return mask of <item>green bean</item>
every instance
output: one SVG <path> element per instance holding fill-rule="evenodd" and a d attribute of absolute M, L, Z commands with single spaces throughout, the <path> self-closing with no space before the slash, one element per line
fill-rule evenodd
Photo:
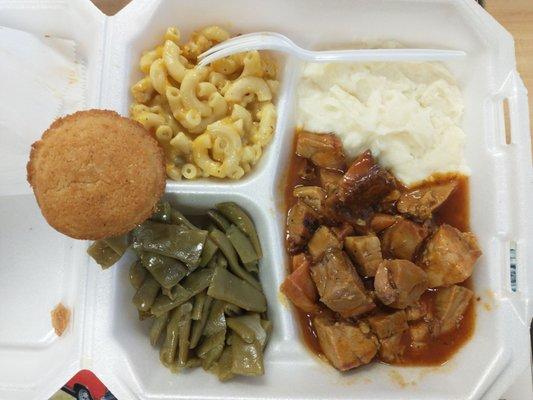
<path fill-rule="evenodd" d="M 124 235 L 117 236 L 104 239 L 103 238 L 104 242 L 120 256 L 122 256 L 126 251 L 129 246 L 128 241 L 128 234 L 124 234 Z"/>
<path fill-rule="evenodd" d="M 164 223 L 170 223 L 171 221 L 171 213 L 172 209 L 170 205 L 170 203 L 165 201 L 166 202 L 160 202 L 157 204 L 154 212 L 150 218 L 151 220 Z"/>
<path fill-rule="evenodd" d="M 171 288 L 167 289 L 168 288 L 162 288 L 162 294 L 167 297 L 171 300 L 175 300 L 178 296 L 178 295 L 183 294 L 183 293 L 185 289 L 179 283 L 177 284 Z"/>
<path fill-rule="evenodd" d="M 179 323 L 181 316 L 180 308 L 176 308 L 176 309 L 172 311 L 167 327 L 165 339 L 160 350 L 160 360 L 165 366 L 170 367 L 174 360 L 178 345 L 178 339 Z"/>
<path fill-rule="evenodd" d="M 261 290 L 261 286 L 259 282 L 249 273 L 242 267 L 240 265 L 237 258 L 237 254 L 231 243 L 224 233 L 216 229 L 209 233 L 209 237 L 216 243 L 226 258 L 233 273 L 246 281 L 253 286 L 260 290 Z"/>
<path fill-rule="evenodd" d="M 117 253 L 114 249 L 109 246 L 104 240 L 97 240 L 91 244 L 91 246 L 87 249 L 87 253 L 100 265 L 102 269 L 106 269 L 110 267 L 114 264 L 121 258 L 122 254 Z"/>
<path fill-rule="evenodd" d="M 200 230 L 196 226 L 189 221 L 182 213 L 177 210 L 173 208 L 171 209 L 170 218 L 172 223 L 175 224 L 182 225 L 191 230 Z"/>
<path fill-rule="evenodd" d="M 218 253 L 217 264 L 217 266 L 227 269 L 227 268 L 229 264 L 227 259 L 222 253 Z"/>
<path fill-rule="evenodd" d="M 224 306 L 224 310 L 225 314 L 231 316 L 235 316 L 241 314 L 243 310 L 239 307 L 233 304 L 226 302 L 225 302 Z"/>
<path fill-rule="evenodd" d="M 154 316 L 148 311 L 144 311 L 138 310 L 138 317 L 139 321 L 143 321 L 152 317 Z"/>
<path fill-rule="evenodd" d="M 157 316 L 178 306 L 189 300 L 190 298 L 204 290 L 209 286 L 214 272 L 212 269 L 205 268 L 194 272 L 187 277 L 180 283 L 181 287 L 178 287 L 176 297 L 173 301 L 166 296 L 159 296 L 155 301 L 152 307 L 152 313 Z"/>
<path fill-rule="evenodd" d="M 197 356 L 203 359 L 202 367 L 207 370 L 218 360 L 221 355 L 224 348 L 225 342 L 225 335 L 227 331 L 223 330 L 205 339 L 201 346 L 196 351 Z"/>
<path fill-rule="evenodd" d="M 140 287 L 135 294 L 132 300 L 133 304 L 141 311 L 149 311 L 156 298 L 160 288 L 159 283 L 155 279 L 150 276 L 148 276 L 144 281 Z"/>
<path fill-rule="evenodd" d="M 192 297 L 193 293 L 188 290 L 180 285 L 176 285 L 174 299 L 169 298 L 165 295 L 161 295 L 156 298 L 151 308 L 151 311 L 156 317 L 177 307 L 184 303 Z"/>
<path fill-rule="evenodd" d="M 199 265 L 202 267 L 206 266 L 218 250 L 218 247 L 213 240 L 208 237 L 205 243 L 200 260 Z"/>
<path fill-rule="evenodd" d="M 182 365 L 176 360 L 175 362 L 174 362 L 170 365 L 168 367 L 172 373 L 177 374 L 181 373 L 185 367 Z"/>
<path fill-rule="evenodd" d="M 203 335 L 207 337 L 211 336 L 221 331 L 226 331 L 226 320 L 224 312 L 224 301 L 215 300 L 212 305 L 203 331 Z"/>
<path fill-rule="evenodd" d="M 189 358 L 187 362 L 185 367 L 188 368 L 196 368 L 201 366 L 202 364 L 202 359 L 195 357 L 191 358 Z"/>
<path fill-rule="evenodd" d="M 194 303 L 191 318 L 194 320 L 200 320 L 201 317 L 204 304 L 207 297 L 206 291 L 200 293 L 194 297 Z"/>
<path fill-rule="evenodd" d="M 202 253 L 199 265 L 203 267 L 206 266 L 212 256 L 216 251 L 217 247 L 215 243 L 207 237 Z M 173 223 L 184 226 L 189 229 L 194 230 L 200 231 L 200 229 L 193 224 L 180 212 L 178 210 L 172 209 L 171 214 L 171 219 Z"/>
<path fill-rule="evenodd" d="M 183 226 L 162 224 L 150 221 L 147 221 L 133 230 L 133 244 L 134 248 L 152 252 L 177 259 L 183 262 L 189 266 L 197 266 L 200 261 L 200 257 L 203 250 L 208 231 L 189 229 Z"/>
<path fill-rule="evenodd" d="M 259 314 L 255 313 L 250 313 L 242 316 L 227 318 L 227 325 L 247 343 L 251 343 L 256 339 L 262 347 L 266 344 L 267 333 L 261 324 L 261 320 Z"/>
<path fill-rule="evenodd" d="M 254 225 L 252 221 L 245 211 L 241 209 L 238 205 L 232 202 L 227 202 L 218 204 L 217 204 L 216 208 L 227 218 L 246 234 L 250 239 L 257 255 L 260 258 L 262 258 L 262 252 L 260 242 Z"/>
<path fill-rule="evenodd" d="M 244 266 L 248 272 L 253 273 L 259 273 L 258 262 L 256 261 L 248 263 L 244 263 Z"/>
<path fill-rule="evenodd" d="M 216 268 L 210 285 L 208 291 L 208 296 L 234 304 L 248 311 L 261 312 L 266 311 L 266 299 L 263 293 L 245 281 L 232 274 L 227 270 L 220 268 Z"/>
<path fill-rule="evenodd" d="M 216 210 L 212 209 L 206 212 L 207 215 L 214 224 L 220 229 L 225 232 L 230 226 L 230 222 L 220 213 Z"/>
<path fill-rule="evenodd" d="M 208 263 L 207 266 L 207 268 L 213 269 L 217 267 L 218 265 L 218 257 L 220 253 L 218 250 Z"/>
<path fill-rule="evenodd" d="M 131 265 L 129 271 L 129 279 L 131 284 L 135 289 L 139 289 L 143 282 L 146 277 L 147 273 L 146 269 L 141 265 L 143 264 L 139 261 L 141 260 L 135 260 Z"/>
<path fill-rule="evenodd" d="M 150 338 L 150 342 L 152 346 L 156 346 L 156 345 L 160 338 L 163 331 L 166 327 L 169 319 L 169 313 L 167 312 L 155 318 L 150 329 L 150 333 L 149 334 Z"/>
<path fill-rule="evenodd" d="M 226 346 L 223 351 L 217 363 L 216 374 L 219 380 L 223 382 L 228 380 L 234 377 L 234 375 L 231 370 L 232 370 L 232 362 L 233 364 L 232 351 L 231 346 Z"/>
<path fill-rule="evenodd" d="M 249 238 L 235 225 L 231 225 L 226 231 L 226 235 L 235 249 L 241 260 L 244 265 L 257 261 L 259 258 L 256 253 Z"/>
<path fill-rule="evenodd" d="M 189 348 L 190 343 L 189 338 L 191 327 L 191 312 L 193 307 L 191 303 L 189 302 L 182 304 L 179 308 L 180 316 L 178 334 L 178 350 L 177 365 L 185 366 L 188 358 Z"/>
<path fill-rule="evenodd" d="M 272 322 L 268 320 L 262 319 L 260 321 L 261 325 L 265 331 L 266 333 L 266 337 L 265 346 L 264 344 L 263 349 L 266 345 L 266 343 L 270 337 L 272 333 L 273 327 Z"/>
<path fill-rule="evenodd" d="M 238 318 L 233 318 L 229 317 L 231 318 L 227 318 L 227 326 L 231 329 L 237 334 L 247 343 L 252 343 L 256 338 L 255 331 L 248 326 L 244 323 Z"/>
<path fill-rule="evenodd" d="M 210 350 L 205 356 L 202 363 L 202 368 L 206 371 L 211 371 L 214 367 L 216 362 L 220 357 L 222 353 L 224 348 L 224 347 L 223 343 Z"/>
<path fill-rule="evenodd" d="M 199 293 L 205 289 L 209 286 L 213 276 L 215 270 L 208 268 L 204 268 L 194 272 L 184 279 L 181 283 L 183 287 L 190 291 L 195 295 Z"/>
<path fill-rule="evenodd" d="M 224 329 L 210 336 L 205 338 L 201 345 L 196 349 L 196 355 L 201 358 L 205 358 L 205 356 L 209 351 L 218 346 L 225 344 L 225 340 L 226 330 Z"/>
<path fill-rule="evenodd" d="M 193 323 L 190 341 L 190 346 L 189 344 L 190 349 L 194 349 L 197 345 L 201 337 L 205 327 L 211 308 L 212 298 L 206 295 L 206 299 L 202 311 L 201 317 L 199 320 L 193 321 Z"/>
<path fill-rule="evenodd" d="M 263 355 L 262 349 L 260 344 L 257 340 L 252 343 L 246 343 L 239 335 L 233 334 L 231 347 L 232 351 L 232 366 L 231 371 L 235 374 L 249 376 L 258 376 L 264 374 Z"/>
<path fill-rule="evenodd" d="M 141 261 L 144 266 L 160 284 L 164 288 L 170 288 L 174 286 L 183 278 L 188 274 L 188 269 L 179 261 L 177 259 L 146 251 L 141 253 Z"/>

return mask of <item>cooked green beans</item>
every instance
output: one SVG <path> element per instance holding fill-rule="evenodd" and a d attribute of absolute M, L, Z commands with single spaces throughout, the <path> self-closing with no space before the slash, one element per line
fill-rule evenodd
<path fill-rule="evenodd" d="M 226 231 L 226 235 L 235 249 L 241 260 L 244 265 L 248 263 L 252 263 L 260 259 L 259 258 L 255 251 L 251 242 L 249 238 L 238 228 L 234 225 L 231 225 Z"/>
<path fill-rule="evenodd" d="M 141 260 L 142 264 L 160 284 L 164 288 L 168 289 L 174 286 L 183 278 L 187 275 L 188 269 L 179 261 L 173 258 L 150 252 L 141 252 Z"/>
<path fill-rule="evenodd" d="M 159 283 L 153 278 L 149 275 L 144 281 L 135 294 L 132 300 L 133 304 L 141 311 L 149 311 L 156 298 L 159 291 L 160 287 Z"/>
<path fill-rule="evenodd" d="M 129 271 L 129 279 L 131 284 L 135 289 L 139 289 L 147 275 L 147 271 L 146 270 L 142 265 L 141 261 L 139 260 L 135 260 L 131 265 Z"/>
<path fill-rule="evenodd" d="M 149 335 L 150 337 L 150 342 L 152 346 L 156 345 L 161 335 L 161 334 L 166 327 L 168 322 L 169 317 L 168 312 L 162 314 L 158 317 L 155 318 L 152 324 Z"/>
<path fill-rule="evenodd" d="M 219 300 L 214 300 L 212 305 L 210 311 L 205 327 L 203 331 L 203 335 L 207 337 L 211 336 L 218 332 L 226 330 L 226 321 L 224 311 L 224 302 Z"/>
<path fill-rule="evenodd" d="M 258 341 L 255 341 L 251 343 L 246 343 L 238 334 L 233 334 L 232 339 L 232 373 L 247 376 L 256 376 L 264 374 L 263 356 L 262 347 Z"/>
<path fill-rule="evenodd" d="M 165 366 L 169 366 L 173 363 L 177 349 L 178 345 L 178 339 L 179 323 L 182 313 L 180 312 L 180 308 L 176 308 L 172 313 L 169 321 L 167 325 L 167 330 L 166 334 L 165 339 L 160 350 L 160 360 Z"/>
<path fill-rule="evenodd" d="M 209 237 L 215 242 L 226 258 L 231 270 L 238 276 L 243 279 L 256 288 L 260 290 L 261 286 L 260 282 L 256 279 L 241 266 L 238 261 L 237 256 L 235 249 L 229 240 L 224 233 L 216 229 L 209 233 Z"/>
<path fill-rule="evenodd" d="M 216 268 L 211 284 L 208 290 L 208 295 L 217 299 L 229 302 L 249 311 L 262 312 L 266 311 L 266 299 L 263 293 L 258 290 L 247 282 L 241 279 L 222 268 Z"/>
<path fill-rule="evenodd" d="M 191 327 L 191 312 L 193 307 L 191 303 L 187 302 L 179 307 L 180 318 L 178 324 L 178 353 L 177 362 L 178 366 L 185 366 L 188 360 L 189 346 L 190 342 L 189 339 Z"/>
<path fill-rule="evenodd" d="M 206 214 L 216 226 L 220 229 L 225 232 L 230 226 L 230 222 L 221 214 L 218 211 L 214 210 L 208 210 Z"/>
<path fill-rule="evenodd" d="M 221 203 L 216 206 L 219 211 L 227 218 L 236 225 L 240 229 L 249 237 L 256 252 L 259 258 L 263 257 L 262 256 L 262 251 L 259 239 L 254 224 L 250 218 L 239 206 L 232 202 L 228 202 L 224 203 Z"/>
<path fill-rule="evenodd" d="M 245 211 L 233 203 L 223 203 L 208 211 L 204 219 L 192 218 L 196 225 L 167 202 L 162 202 L 156 208 L 151 218 L 132 230 L 130 235 L 95 242 L 87 252 L 104 267 L 109 266 L 120 258 L 128 246 L 127 237 L 139 258 L 129 267 L 129 280 L 135 291 L 132 301 L 137 309 L 140 320 L 150 319 L 149 339 L 152 346 L 160 346 L 160 361 L 175 374 L 187 368 L 201 368 L 215 374 L 223 382 L 237 375 L 255 376 L 263 374 L 263 352 L 273 326 L 267 318 L 267 305 L 259 278 L 259 262 L 262 255 L 258 237 L 253 223 Z"/>
<path fill-rule="evenodd" d="M 206 266 L 218 250 L 218 247 L 213 240 L 208 237 L 205 243 L 205 244 L 200 260 L 199 266 L 203 267 Z"/>
<path fill-rule="evenodd" d="M 107 269 L 114 264 L 121 258 L 127 247 L 123 245 L 124 237 L 119 237 L 117 238 L 110 238 L 108 239 L 95 241 L 88 249 L 87 252 L 103 269 Z"/>
<path fill-rule="evenodd" d="M 202 313 L 203 308 L 207 297 L 206 291 L 204 291 L 195 296 L 191 318 L 194 320 L 200 320 Z"/>
<path fill-rule="evenodd" d="M 203 307 L 201 316 L 199 320 L 193 321 L 190 343 L 189 348 L 194 349 L 197 345 L 202 335 L 210 312 L 213 299 L 206 295 L 206 299 Z"/>
<path fill-rule="evenodd" d="M 171 220 L 171 212 L 172 210 L 169 202 L 160 202 L 156 207 L 156 208 L 150 219 L 158 222 L 169 223 Z"/>
<path fill-rule="evenodd" d="M 133 245 L 135 249 L 152 252 L 177 259 L 183 262 L 189 266 L 198 266 L 207 235 L 207 231 L 190 229 L 183 226 L 158 223 L 150 221 L 147 221 L 133 230 Z"/>

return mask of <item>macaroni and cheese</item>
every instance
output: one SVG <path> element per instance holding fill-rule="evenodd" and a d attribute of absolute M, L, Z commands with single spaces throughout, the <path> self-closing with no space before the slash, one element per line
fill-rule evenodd
<path fill-rule="evenodd" d="M 174 27 L 168 28 L 161 44 L 141 55 L 139 67 L 144 76 L 130 88 L 134 101 L 130 108 L 130 116 L 152 132 L 165 152 L 167 176 L 174 180 L 207 177 L 238 179 L 250 171 L 260 158 L 264 148 L 272 138 L 276 122 L 276 108 L 273 103 L 278 86 L 276 65 L 267 55 L 254 51 L 228 57 L 214 62 L 206 67 L 197 67 L 197 56 L 211 47 L 229 38 L 229 33 L 217 26 L 211 26 L 193 33 L 189 42 L 182 44 L 179 30 Z"/>

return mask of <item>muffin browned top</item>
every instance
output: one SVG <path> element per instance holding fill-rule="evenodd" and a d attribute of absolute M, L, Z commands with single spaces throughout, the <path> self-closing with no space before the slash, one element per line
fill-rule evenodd
<path fill-rule="evenodd" d="M 149 217 L 164 191 L 165 184 L 164 155 L 157 142 L 141 124 L 107 110 L 89 110 L 75 113 L 56 120 L 37 142 L 33 144 L 27 168 L 28 178 L 42 212 L 49 224 L 57 230 L 73 238 L 96 240 L 125 233 Z"/>

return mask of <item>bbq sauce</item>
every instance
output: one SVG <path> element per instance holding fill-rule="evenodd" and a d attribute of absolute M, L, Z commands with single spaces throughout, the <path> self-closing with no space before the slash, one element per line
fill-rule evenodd
<path fill-rule="evenodd" d="M 430 339 L 425 347 L 417 348 L 408 345 L 400 361 L 394 363 L 394 365 L 427 366 L 441 365 L 451 358 L 472 335 L 475 327 L 475 301 L 473 298 L 457 328 L 446 334 Z M 467 177 L 454 175 L 440 175 L 432 177 L 431 183 L 422 183 L 419 187 L 437 183 L 443 183 L 453 180 L 457 181 L 457 187 L 444 203 L 433 214 L 433 221 L 439 225 L 445 223 L 453 226 L 462 231 L 469 231 L 469 186 Z M 293 195 L 294 188 L 300 186 L 321 186 L 317 167 L 315 171 L 306 158 L 298 157 L 295 152 L 297 135 L 295 135 L 292 154 L 283 187 L 284 201 L 284 214 L 298 201 Z M 296 314 L 303 340 L 309 350 L 318 355 L 323 354 L 312 321 L 312 315 L 293 307 Z M 431 311 L 434 306 L 434 300 L 439 288 L 427 290 L 420 299 Z M 473 289 L 471 279 L 469 279 L 459 285 Z M 403 335 L 406 343 L 412 344 L 407 330 Z M 300 177 L 303 170 L 305 178 Z M 290 256 L 288 252 L 288 262 L 290 262 Z"/>

